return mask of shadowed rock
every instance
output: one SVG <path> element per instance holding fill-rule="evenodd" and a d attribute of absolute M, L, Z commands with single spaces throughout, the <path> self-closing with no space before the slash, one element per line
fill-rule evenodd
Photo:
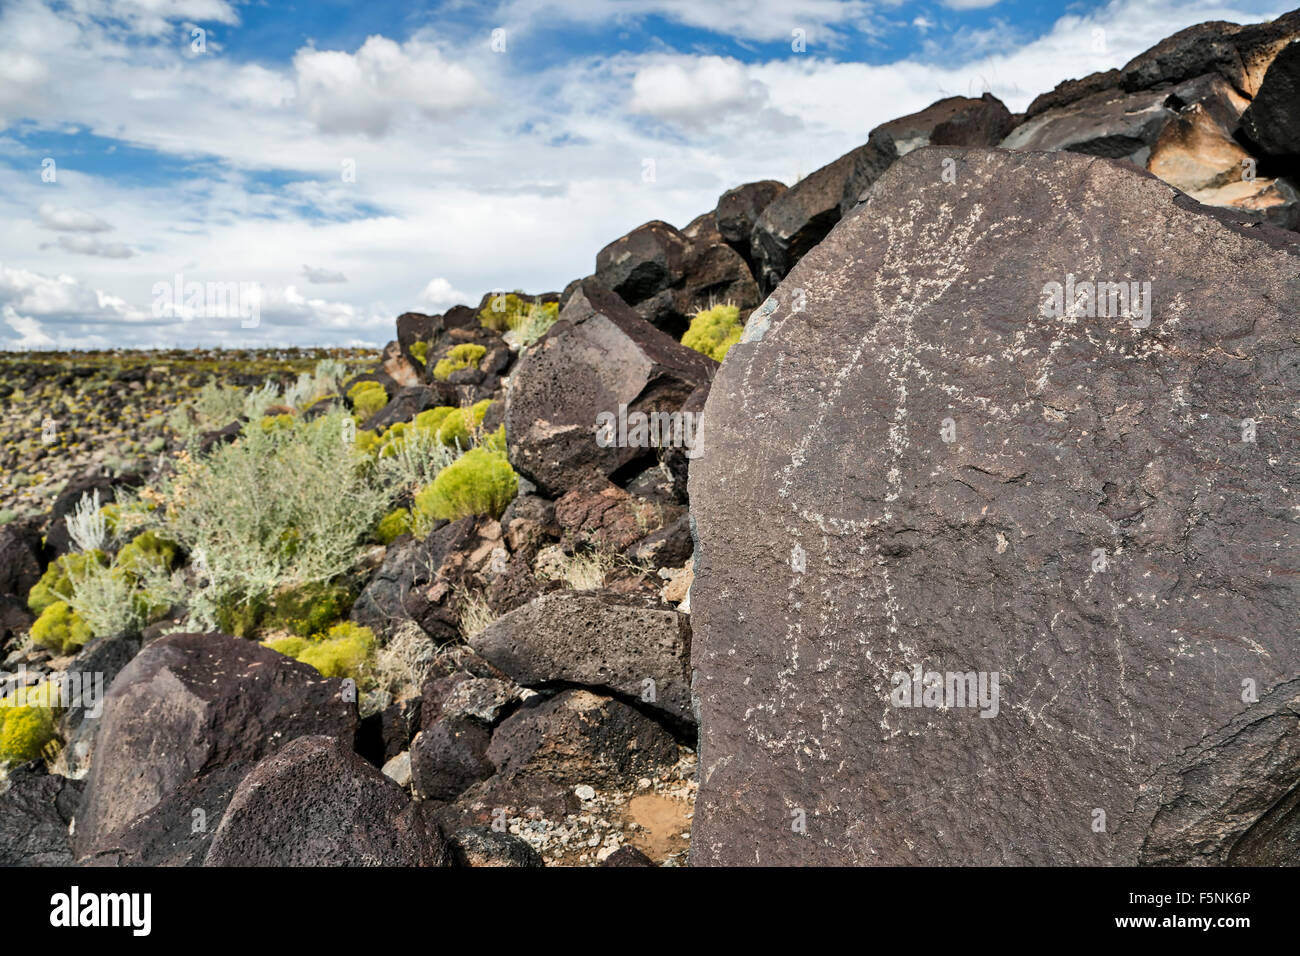
<path fill-rule="evenodd" d="M 640 318 L 618 296 L 589 279 L 573 294 L 554 327 L 522 358 L 512 376 L 506 398 L 505 424 L 511 464 L 538 485 L 543 494 L 558 495 L 593 474 L 610 475 L 629 462 L 655 454 L 653 449 L 611 443 L 606 448 L 597 443 L 598 416 L 605 412 L 617 416 L 622 405 L 630 412 L 675 412 L 698 385 L 706 381 L 717 366 L 711 359 L 681 345 Z"/>
<path fill-rule="evenodd" d="M 230 764 L 252 764 L 299 736 L 324 733 L 350 740 L 356 728 L 356 704 L 344 696 L 344 681 L 322 678 L 313 668 L 252 642 L 221 634 L 170 634 L 145 647 L 119 674 L 106 695 L 83 805 L 79 808 L 73 845 L 78 857 L 116 847 L 116 834 L 188 784 Z M 190 828 L 189 809 L 169 824 Z"/>
<path fill-rule="evenodd" d="M 690 696 L 690 619 L 674 610 L 602 592 L 559 591 L 542 596 L 496 620 L 469 643 L 483 657 L 522 684 L 573 683 L 622 694 L 682 721 L 691 721 Z"/>
<path fill-rule="evenodd" d="M 205 866 L 449 866 L 450 855 L 436 828 L 428 826 L 412 801 L 400 787 L 334 737 L 312 736 L 297 738 L 253 768 L 236 791 L 214 835 Z"/>
<path fill-rule="evenodd" d="M 703 733 L 691 862 L 703 864 L 1065 864 L 1214 863 L 1271 860 L 1300 836 L 1293 795 L 1300 780 L 1300 646 L 1295 642 L 1297 541 L 1293 520 L 1297 441 L 1294 316 L 1300 312 L 1300 242 L 1290 233 L 1235 221 L 1126 166 L 1069 153 L 958 152 L 955 184 L 940 177 L 946 149 L 923 149 L 898 160 L 873 191 L 751 318 L 712 386 L 690 489 L 697 539 L 692 658 Z M 1140 301 L 1055 313 L 1055 291 L 1079 282 L 1151 282 L 1147 311 Z M 800 312 L 790 308 L 791 288 L 803 289 Z M 962 698 L 984 686 L 987 704 Z"/>

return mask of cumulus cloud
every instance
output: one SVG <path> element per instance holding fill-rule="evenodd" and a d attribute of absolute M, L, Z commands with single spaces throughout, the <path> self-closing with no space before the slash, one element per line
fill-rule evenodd
<path fill-rule="evenodd" d="M 633 77 L 630 107 L 632 111 L 688 126 L 707 124 L 729 116 L 761 110 L 767 104 L 768 92 L 765 86 L 754 78 L 739 61 L 717 56 L 677 58 L 644 66 Z"/>
<path fill-rule="evenodd" d="M 112 231 L 114 227 L 103 220 L 83 210 L 70 208 L 58 208 L 49 203 L 43 203 L 39 206 L 38 213 L 41 223 L 45 228 L 60 231 L 93 233 Z"/>
<path fill-rule="evenodd" d="M 457 304 L 465 303 L 469 298 L 466 294 L 453 287 L 447 279 L 442 277 L 438 277 L 429 281 L 421 292 L 418 298 L 421 303 L 435 309 L 445 309 Z"/>
<path fill-rule="evenodd" d="M 106 242 L 90 235 L 61 235 L 54 242 L 41 244 L 42 250 L 55 247 L 74 254 L 114 259 L 126 259 L 135 255 L 135 250 L 121 242 Z"/>
<path fill-rule="evenodd" d="M 298 105 L 323 133 L 363 133 L 374 138 L 384 134 L 403 110 L 415 109 L 429 118 L 442 118 L 485 100 L 485 91 L 470 70 L 445 58 L 437 48 L 414 40 L 402 45 L 382 36 L 370 36 L 354 54 L 338 51 L 302 50 L 294 58 Z"/>
<path fill-rule="evenodd" d="M 302 273 L 310 284 L 324 284 L 347 283 L 347 278 L 342 272 L 302 265 Z"/>

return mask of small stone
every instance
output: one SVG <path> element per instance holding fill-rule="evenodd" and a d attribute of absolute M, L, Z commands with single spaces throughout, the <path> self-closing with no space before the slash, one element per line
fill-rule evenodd
<path fill-rule="evenodd" d="M 589 801 L 594 799 L 596 794 L 594 788 L 589 785 L 583 784 L 575 787 L 574 792 L 579 799 L 585 801 Z"/>

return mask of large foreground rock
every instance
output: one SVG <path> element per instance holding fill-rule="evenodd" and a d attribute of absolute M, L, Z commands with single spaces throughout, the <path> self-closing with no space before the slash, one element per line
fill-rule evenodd
<path fill-rule="evenodd" d="M 351 741 L 356 728 L 356 705 L 341 680 L 322 678 L 313 668 L 252 642 L 221 634 L 171 634 L 148 645 L 117 677 L 106 695 L 83 804 L 78 811 L 73 846 L 77 856 L 121 850 L 142 863 L 154 858 L 143 849 L 162 845 L 152 835 L 165 831 L 209 837 L 236 780 L 223 779 L 208 786 L 203 782 L 223 769 L 248 767 L 300 736 L 322 733 Z M 124 840 L 118 836 L 160 805 L 172 808 L 143 833 L 138 827 Z M 191 821 L 192 809 L 203 809 L 203 820 Z M 192 795 L 174 800 L 183 787 Z"/>
<path fill-rule="evenodd" d="M 605 412 L 618 417 L 621 405 L 630 413 L 676 412 L 697 386 L 708 380 L 717 365 L 711 359 L 683 346 L 642 319 L 616 295 L 593 280 L 586 280 L 571 296 L 554 327 L 521 360 L 512 377 L 506 401 L 505 423 L 510 460 L 516 469 L 535 481 L 544 494 L 558 495 L 594 474 L 609 475 L 635 459 L 654 456 L 654 448 L 597 444 L 598 416 Z"/>
<path fill-rule="evenodd" d="M 404 790 L 350 750 L 350 743 L 323 736 L 299 737 L 257 765 L 239 785 L 215 833 L 204 865 L 213 866 L 440 866 L 450 864 L 450 854 L 435 826 L 430 828 Z"/>
<path fill-rule="evenodd" d="M 692 841 L 693 863 L 1093 864 L 1294 862 L 1300 824 L 1288 801 L 1300 780 L 1300 663 L 1294 490 L 1299 482 L 1295 319 L 1300 313 L 1300 244 L 1291 233 L 1236 222 L 1121 164 L 1069 153 L 1025 154 L 939 148 L 908 154 L 755 314 L 712 385 L 690 490 L 697 537 L 692 656 L 702 719 L 701 777 Z M 1151 282 L 1151 314 L 1043 317 L 1044 289 L 1090 280 Z M 983 675 L 986 704 L 974 708 L 955 694 L 908 694 L 913 671 Z M 955 184 L 939 175 L 946 156 L 957 156 Z M 802 311 L 791 310 L 790 288 L 803 289 Z"/>
<path fill-rule="evenodd" d="M 623 695 L 681 721 L 693 721 L 690 702 L 690 618 L 666 606 L 646 606 L 645 602 L 604 592 L 578 592 L 566 590 L 545 594 L 501 617 L 469 641 L 476 652 L 525 686 L 559 682 L 574 683 Z"/>

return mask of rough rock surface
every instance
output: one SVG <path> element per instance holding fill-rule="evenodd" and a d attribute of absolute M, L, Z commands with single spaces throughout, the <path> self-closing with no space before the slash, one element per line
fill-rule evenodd
<path fill-rule="evenodd" d="M 1267 155 L 1300 161 L 1300 41 L 1295 41 L 1284 48 L 1268 68 L 1258 92 L 1242 117 L 1243 133 Z"/>
<path fill-rule="evenodd" d="M 449 864 L 449 853 L 436 828 L 430 828 L 404 791 L 336 738 L 321 736 L 299 737 L 254 767 L 236 791 L 214 835 L 205 866 L 440 866 Z"/>
<path fill-rule="evenodd" d="M 560 493 L 596 473 L 608 475 L 635 459 L 654 453 L 654 449 L 597 445 L 598 415 L 606 412 L 617 416 L 622 405 L 630 412 L 675 412 L 717 366 L 711 359 L 681 345 L 640 318 L 616 295 L 589 279 L 573 293 L 555 325 L 518 363 L 507 393 L 505 419 L 510 459 L 515 468 L 535 482 L 544 494 Z"/>
<path fill-rule="evenodd" d="M 1295 315 L 1300 314 L 1300 242 L 1290 233 L 1237 222 L 1124 165 L 1070 153 L 959 152 L 955 184 L 939 176 L 947 148 L 910 153 L 753 316 L 712 386 L 690 489 L 697 539 L 692 658 L 701 710 L 701 780 L 692 836 L 694 864 L 1066 864 L 1209 863 L 1260 860 L 1297 841 L 1294 791 L 1300 779 L 1300 646 L 1295 642 L 1297 441 Z M 1152 312 L 1090 317 L 1084 303 L 1062 318 L 1042 315 L 1056 283 L 1150 281 Z M 941 676 L 947 708 L 902 706 L 913 671 L 983 675 L 987 701 L 998 673 L 997 707 L 970 707 Z M 805 290 L 802 312 L 789 308 L 791 287 Z"/>
<path fill-rule="evenodd" d="M 541 856 L 525 841 L 508 833 L 498 832 L 489 827 L 466 827 L 455 832 L 448 839 L 455 864 L 464 867 L 493 867 L 534 868 L 543 866 Z"/>
<path fill-rule="evenodd" d="M 78 810 L 74 849 L 79 857 L 114 846 L 114 834 L 193 780 L 227 765 L 259 760 L 298 736 L 323 733 L 351 740 L 356 728 L 356 702 L 345 700 L 342 680 L 322 678 L 314 669 L 247 640 L 215 634 L 171 634 L 148 645 L 118 676 L 107 693 L 82 807 Z"/>
<path fill-rule="evenodd" d="M 469 642 L 476 652 L 526 686 L 560 682 L 573 683 L 620 694 L 683 721 L 692 721 L 690 702 L 690 619 L 674 610 L 602 592 L 565 591 L 543 595 L 493 622 Z"/>
<path fill-rule="evenodd" d="M 583 690 L 566 690 L 534 707 L 523 707 L 508 718 L 494 731 L 487 755 L 504 779 L 537 777 L 558 785 L 623 785 L 670 765 L 677 760 L 677 747 L 673 737 L 655 721 L 622 702 Z"/>
<path fill-rule="evenodd" d="M 47 774 L 37 761 L 14 768 L 0 787 L 0 866 L 67 866 L 74 863 L 67 832 L 81 792 L 81 783 L 59 776 Z"/>

